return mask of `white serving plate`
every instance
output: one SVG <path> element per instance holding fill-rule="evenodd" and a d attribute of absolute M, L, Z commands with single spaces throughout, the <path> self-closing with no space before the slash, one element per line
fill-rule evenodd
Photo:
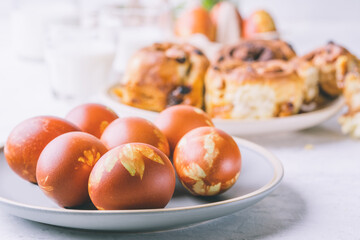
<path fill-rule="evenodd" d="M 187 193 L 181 184 L 177 183 L 173 198 L 164 209 L 132 210 L 113 210 L 109 211 L 64 209 L 59 207 L 44 195 L 36 185 L 27 182 L 13 173 L 7 164 L 3 154 L 0 155 L 0 206 L 1 210 L 22 218 L 38 222 L 59 226 L 82 229 L 97 230 L 138 231 L 150 231 L 175 228 L 201 222 L 230 214 L 250 206 L 261 200 L 273 191 L 281 182 L 283 175 L 283 168 L 281 162 L 273 155 L 262 147 L 248 141 L 234 137 L 242 153 L 242 171 L 238 180 L 232 188 L 219 196 L 207 198 L 201 197 L 195 197 Z"/>
<path fill-rule="evenodd" d="M 343 97 L 338 97 L 338 98 L 329 103 L 322 108 L 311 112 L 294 115 L 286 117 L 261 120 L 243 120 L 221 119 L 212 119 L 216 127 L 223 130 L 232 135 L 237 136 L 247 136 L 296 131 L 301 130 L 315 126 L 329 119 L 341 110 L 345 103 Z M 153 122 L 157 117 L 159 113 L 133 107 L 120 103 L 115 97 L 108 93 L 101 97 L 101 102 L 110 107 L 121 116 L 137 116 L 145 118 Z"/>

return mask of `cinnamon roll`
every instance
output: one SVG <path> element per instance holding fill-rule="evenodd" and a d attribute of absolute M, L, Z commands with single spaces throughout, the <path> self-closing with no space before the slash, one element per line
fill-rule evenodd
<path fill-rule="evenodd" d="M 235 60 L 250 62 L 257 61 L 266 61 L 274 59 L 290 60 L 296 56 L 296 54 L 292 47 L 287 43 L 283 41 L 279 40 L 245 40 L 233 45 L 227 46 L 220 50 L 217 58 L 215 63 L 218 64 L 225 61 L 230 60 L 230 61 Z"/>
<path fill-rule="evenodd" d="M 344 80 L 347 73 L 353 71 L 358 65 L 358 61 L 356 57 L 351 54 L 348 50 L 343 47 L 332 42 L 329 42 L 328 44 L 313 51 L 309 53 L 302 57 L 302 59 L 309 62 L 319 69 L 319 82 L 320 90 L 328 96 L 335 97 L 341 94 L 344 86 Z"/>
<path fill-rule="evenodd" d="M 278 60 L 273 60 L 265 62 L 247 62 L 234 60 L 232 61 L 227 61 L 221 64 L 213 65 L 208 71 L 205 78 L 206 92 L 205 98 L 206 106 L 206 110 L 210 116 L 215 118 L 236 119 L 266 119 L 266 118 L 287 116 L 298 113 L 304 98 L 304 81 L 299 77 L 294 68 L 294 65 L 289 62 Z"/>
<path fill-rule="evenodd" d="M 204 76 L 209 63 L 204 54 L 198 49 L 188 44 L 161 43 L 157 43 L 139 50 L 131 59 L 129 63 L 122 82 L 114 91 L 118 95 L 121 102 L 128 105 L 148 110 L 157 111 L 162 111 L 168 106 L 179 104 L 186 104 L 202 108 L 203 104 L 203 100 Z"/>

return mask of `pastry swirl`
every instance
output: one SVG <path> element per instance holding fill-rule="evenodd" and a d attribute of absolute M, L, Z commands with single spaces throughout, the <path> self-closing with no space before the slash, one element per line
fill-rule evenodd
<path fill-rule="evenodd" d="M 279 40 L 245 40 L 233 45 L 227 46 L 220 50 L 218 55 L 216 59 L 216 63 L 218 64 L 224 61 L 230 60 L 236 60 L 249 62 L 258 61 L 267 61 L 275 59 L 289 60 L 296 56 L 296 54 L 292 47 L 287 43 L 283 41 Z"/>
<path fill-rule="evenodd" d="M 339 96 L 342 92 L 343 87 L 344 89 L 344 83 L 345 77 L 348 72 L 352 72 L 358 66 L 358 62 L 357 58 L 353 55 L 345 48 L 333 42 L 329 42 L 328 44 L 313 51 L 303 56 L 302 59 L 311 63 L 318 68 L 319 72 L 319 85 L 322 92 L 332 97 Z"/>
<path fill-rule="evenodd" d="M 161 111 L 169 106 L 179 104 L 185 104 L 195 106 L 201 108 L 203 105 L 203 86 L 205 72 L 209 64 L 207 59 L 200 50 L 188 44 L 162 43 L 156 43 L 138 51 L 131 59 L 129 63 L 122 82 L 114 91 L 119 96 L 122 103 L 132 106 L 148 110 L 157 111 Z"/>

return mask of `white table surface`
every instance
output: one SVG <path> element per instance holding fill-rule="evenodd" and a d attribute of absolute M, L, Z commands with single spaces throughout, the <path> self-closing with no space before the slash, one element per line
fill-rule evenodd
<path fill-rule="evenodd" d="M 25 220 L 0 212 L 0 239 L 117 239 L 121 238 L 134 239 L 290 239 L 360 239 L 360 142 L 341 134 L 336 116 L 328 121 L 314 128 L 298 132 L 268 136 L 248 137 L 248 139 L 262 145 L 273 152 L 284 163 L 285 177 L 280 187 L 268 197 L 252 207 L 228 216 L 186 228 L 162 232 L 142 233 L 116 233 L 83 231 L 50 226 Z M 33 116 L 42 114 L 63 116 L 73 105 L 53 99 L 48 87 L 46 69 L 43 63 L 18 60 L 12 53 L 8 36 L 9 26 L 7 19 L 1 19 L 0 26 L 0 141 L 5 139 L 12 127 L 24 119 Z M 290 25 L 284 22 L 283 28 L 291 33 L 288 38 L 297 48 L 310 49 L 315 47 L 329 39 L 338 39 L 358 55 L 360 55 L 360 33 L 353 32 L 354 27 L 358 28 L 356 22 L 348 20 L 344 22 L 337 22 L 332 25 L 327 24 L 304 22 L 291 32 Z M 313 145 L 313 149 L 304 149 L 307 144 Z M 308 38 L 310 32 L 312 39 Z"/>

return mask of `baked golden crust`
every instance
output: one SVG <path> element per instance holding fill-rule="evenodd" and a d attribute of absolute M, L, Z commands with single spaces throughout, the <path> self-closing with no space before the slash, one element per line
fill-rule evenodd
<path fill-rule="evenodd" d="M 288 43 L 280 40 L 246 40 L 233 45 L 224 47 L 219 53 L 213 65 L 208 71 L 205 78 L 206 92 L 205 98 L 206 106 L 206 110 L 211 116 L 216 118 L 239 119 L 262 119 L 266 118 L 291 115 L 298 112 L 304 97 L 305 88 L 304 81 L 296 72 L 295 65 L 288 60 L 295 58 L 297 54 Z"/>
<path fill-rule="evenodd" d="M 220 50 L 215 63 L 218 64 L 224 61 L 232 60 L 236 60 L 249 62 L 258 61 L 267 61 L 275 59 L 288 60 L 295 58 L 296 54 L 292 47 L 287 43 L 283 41 L 279 40 L 244 40 L 236 44 L 228 46 L 226 46 Z"/>
<path fill-rule="evenodd" d="M 311 63 L 319 69 L 319 81 L 320 89 L 326 94 L 332 97 L 335 97 L 341 94 L 344 86 L 344 80 L 347 73 L 352 71 L 358 66 L 358 62 L 357 58 L 353 55 L 345 48 L 330 41 L 328 44 L 313 51 L 303 56 L 302 59 Z"/>
<path fill-rule="evenodd" d="M 360 83 L 359 60 L 345 48 L 330 41 L 328 44 L 313 51 L 300 58 L 304 61 L 306 61 L 316 67 L 319 72 L 319 86 L 322 92 L 331 97 L 336 97 L 342 94 L 344 95 L 346 104 L 348 108 L 348 112 L 339 118 L 339 123 L 341 124 L 343 133 L 351 135 L 355 137 L 360 137 Z"/>
<path fill-rule="evenodd" d="M 168 106 L 179 104 L 185 104 L 199 107 L 203 107 L 203 101 L 204 75 L 209 64 L 207 59 L 201 51 L 194 47 L 188 44 L 161 43 L 156 43 L 151 46 L 139 50 L 131 59 L 126 70 L 123 81 L 119 87 L 115 88 L 114 92 L 120 97 L 122 103 L 144 109 L 155 111 L 162 111 Z"/>
<path fill-rule="evenodd" d="M 274 117 L 296 114 L 299 110 L 304 98 L 304 82 L 297 74 L 294 68 L 294 65 L 289 62 L 278 60 L 272 60 L 265 62 L 255 62 L 251 63 L 247 62 L 233 60 L 224 62 L 218 65 L 211 66 L 208 71 L 205 78 L 206 92 L 205 100 L 206 104 L 206 110 L 210 116 L 215 118 L 238 119 L 264 119 Z"/>

